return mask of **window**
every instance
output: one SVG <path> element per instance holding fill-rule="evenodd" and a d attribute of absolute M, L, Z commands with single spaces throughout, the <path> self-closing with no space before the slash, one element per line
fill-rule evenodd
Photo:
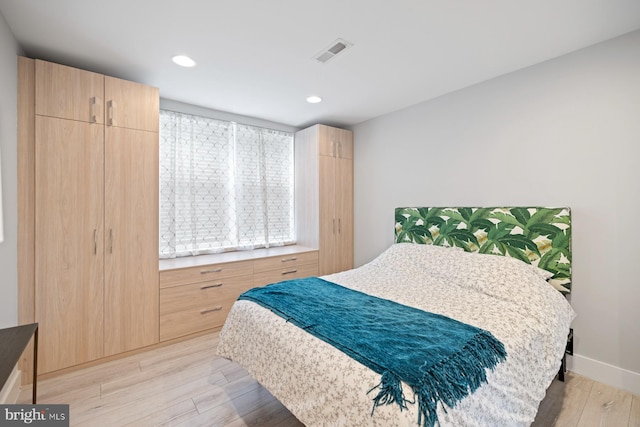
<path fill-rule="evenodd" d="M 186 114 L 161 110 L 160 118 L 160 259 L 240 249 L 249 249 L 294 243 L 293 204 L 293 134 L 285 132 Z"/>

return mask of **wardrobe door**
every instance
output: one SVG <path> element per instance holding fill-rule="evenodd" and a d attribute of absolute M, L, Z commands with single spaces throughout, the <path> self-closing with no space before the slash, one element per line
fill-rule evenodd
<path fill-rule="evenodd" d="M 38 358 L 38 373 L 45 373 L 103 357 L 103 195 L 104 175 L 103 126 L 83 122 L 36 116 L 35 161 L 37 168 L 35 174 L 35 292 L 35 321 L 39 323 L 41 351 Z"/>
<path fill-rule="evenodd" d="M 105 132 L 105 279 L 105 355 L 110 355 L 157 343 L 159 339 L 158 205 L 158 133 L 107 126 Z"/>
<path fill-rule="evenodd" d="M 104 76 L 99 74 L 71 67 L 40 60 L 35 60 L 35 82 L 36 86 L 35 93 L 36 102 L 35 107 L 35 114 L 44 116 L 55 117 L 91 123 L 104 124 Z"/>
<path fill-rule="evenodd" d="M 336 243 L 336 264 L 335 271 L 339 272 L 353 268 L 354 239 L 353 224 L 353 203 L 354 198 L 353 183 L 353 160 L 350 158 L 335 158 L 336 163 L 335 184 L 336 189 L 335 200 L 335 215 L 337 220 Z"/>
<path fill-rule="evenodd" d="M 319 258 L 319 275 L 324 275 L 336 272 L 336 262 L 337 252 L 336 241 L 338 226 L 335 210 L 336 191 L 337 191 L 335 178 L 336 172 L 336 158 L 327 156 L 319 155 L 319 243 L 320 247 Z"/>

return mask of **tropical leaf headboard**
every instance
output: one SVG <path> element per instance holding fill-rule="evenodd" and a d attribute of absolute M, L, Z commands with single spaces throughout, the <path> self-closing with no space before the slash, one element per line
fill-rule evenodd
<path fill-rule="evenodd" d="M 395 209 L 395 242 L 400 243 L 407 242 L 460 247 L 466 251 L 515 257 L 554 274 L 548 281 L 563 293 L 571 293 L 571 215 L 570 208 L 528 207 L 406 207 Z"/>

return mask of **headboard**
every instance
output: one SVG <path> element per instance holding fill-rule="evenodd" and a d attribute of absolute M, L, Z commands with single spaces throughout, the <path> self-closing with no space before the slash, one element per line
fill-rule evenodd
<path fill-rule="evenodd" d="M 406 242 L 460 247 L 469 252 L 510 256 L 553 273 L 552 277 L 548 280 L 555 288 L 564 293 L 571 293 L 571 215 L 570 208 L 528 207 L 405 207 L 395 209 L 395 242 L 400 243 Z"/>

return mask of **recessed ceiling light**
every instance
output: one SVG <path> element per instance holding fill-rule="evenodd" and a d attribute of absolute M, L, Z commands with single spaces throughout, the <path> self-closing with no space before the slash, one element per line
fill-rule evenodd
<path fill-rule="evenodd" d="M 318 103 L 322 101 L 322 98 L 318 96 L 310 96 L 306 98 L 306 101 L 310 103 Z"/>
<path fill-rule="evenodd" d="M 177 64 L 178 65 L 185 67 L 194 67 L 197 63 L 192 59 L 187 56 L 183 55 L 177 55 L 172 58 L 173 62 Z"/>

